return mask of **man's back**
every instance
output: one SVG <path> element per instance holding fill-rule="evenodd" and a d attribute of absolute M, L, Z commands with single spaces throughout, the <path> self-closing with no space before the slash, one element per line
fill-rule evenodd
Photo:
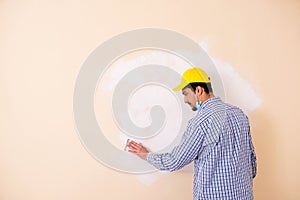
<path fill-rule="evenodd" d="M 204 141 L 197 158 L 195 162 L 194 189 L 194 199 L 220 199 L 224 200 L 229 199 L 253 199 L 252 180 L 256 174 L 256 160 L 254 150 L 251 139 L 249 122 L 247 117 L 239 108 L 224 103 L 218 98 L 213 98 L 204 103 L 203 107 L 193 120 L 203 132 L 204 136 Z"/>

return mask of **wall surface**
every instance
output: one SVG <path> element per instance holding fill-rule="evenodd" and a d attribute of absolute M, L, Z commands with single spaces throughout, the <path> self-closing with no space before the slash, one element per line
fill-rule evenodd
<path fill-rule="evenodd" d="M 300 112 L 299 106 L 300 96 L 299 92 L 300 40 L 300 1 L 294 0 L 212 1 L 130 0 L 126 1 L 116 0 L 106 1 L 48 0 L 0 0 L 0 121 L 0 200 L 57 200 L 142 199 L 146 200 L 161 199 L 167 200 L 192 199 L 192 184 L 193 174 L 190 170 L 151 175 L 144 177 L 118 172 L 104 166 L 95 160 L 85 149 L 81 143 L 75 128 L 72 103 L 75 81 L 83 62 L 98 45 L 115 35 L 130 30 L 147 27 L 170 29 L 183 34 L 202 44 L 221 69 L 229 69 L 222 72 L 225 80 L 226 71 L 231 70 L 227 76 L 237 77 L 246 83 L 239 86 L 224 82 L 228 102 L 239 103 L 236 99 L 242 92 L 245 99 L 240 106 L 248 111 L 252 127 L 252 135 L 258 159 L 258 174 L 254 181 L 255 200 L 292 200 L 300 199 L 300 165 L 299 124 Z"/>

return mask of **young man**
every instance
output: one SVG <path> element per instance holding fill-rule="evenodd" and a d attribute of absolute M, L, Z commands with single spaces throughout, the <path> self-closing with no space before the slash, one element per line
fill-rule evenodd
<path fill-rule="evenodd" d="M 177 91 L 182 90 L 184 97 L 184 102 L 190 105 L 193 111 L 197 111 L 196 116 L 191 119 L 188 124 L 185 132 L 179 145 L 174 148 L 170 153 L 151 153 L 142 145 L 132 141 L 128 143 L 129 152 L 133 153 L 147 161 L 158 169 L 172 171 L 177 170 L 194 161 L 194 190 L 193 194 L 195 200 L 205 199 L 238 200 L 242 199 L 249 200 L 253 199 L 253 179 L 256 175 L 256 157 L 250 133 L 250 128 L 248 119 L 241 109 L 225 103 L 218 97 L 214 97 L 211 85 L 211 81 L 206 72 L 199 68 L 191 68 L 184 72 L 181 82 L 174 90 Z"/>

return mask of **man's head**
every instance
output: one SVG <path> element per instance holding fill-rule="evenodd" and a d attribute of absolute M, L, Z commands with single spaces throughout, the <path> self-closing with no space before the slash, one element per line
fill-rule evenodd
<path fill-rule="evenodd" d="M 182 90 L 182 94 L 184 95 L 184 102 L 188 104 L 192 107 L 192 110 L 196 111 L 201 104 L 203 102 L 213 96 L 213 93 L 210 79 L 204 70 L 203 70 L 199 68 L 192 68 L 185 71 L 182 77 L 181 83 L 176 87 L 172 90 L 177 91 Z"/>

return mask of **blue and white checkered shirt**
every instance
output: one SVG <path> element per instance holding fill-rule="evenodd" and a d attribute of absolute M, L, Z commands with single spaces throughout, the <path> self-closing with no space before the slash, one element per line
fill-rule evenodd
<path fill-rule="evenodd" d="M 190 120 L 186 130 L 179 145 L 174 148 L 171 153 L 149 153 L 147 157 L 147 161 L 160 170 L 167 170 L 172 171 L 177 170 L 194 161 L 194 200 L 216 200 L 249 200 L 253 199 L 253 179 L 256 175 L 256 157 L 250 133 L 250 128 L 248 119 L 241 109 L 225 103 L 219 98 L 215 97 L 207 100 L 203 103 L 196 116 Z"/>

